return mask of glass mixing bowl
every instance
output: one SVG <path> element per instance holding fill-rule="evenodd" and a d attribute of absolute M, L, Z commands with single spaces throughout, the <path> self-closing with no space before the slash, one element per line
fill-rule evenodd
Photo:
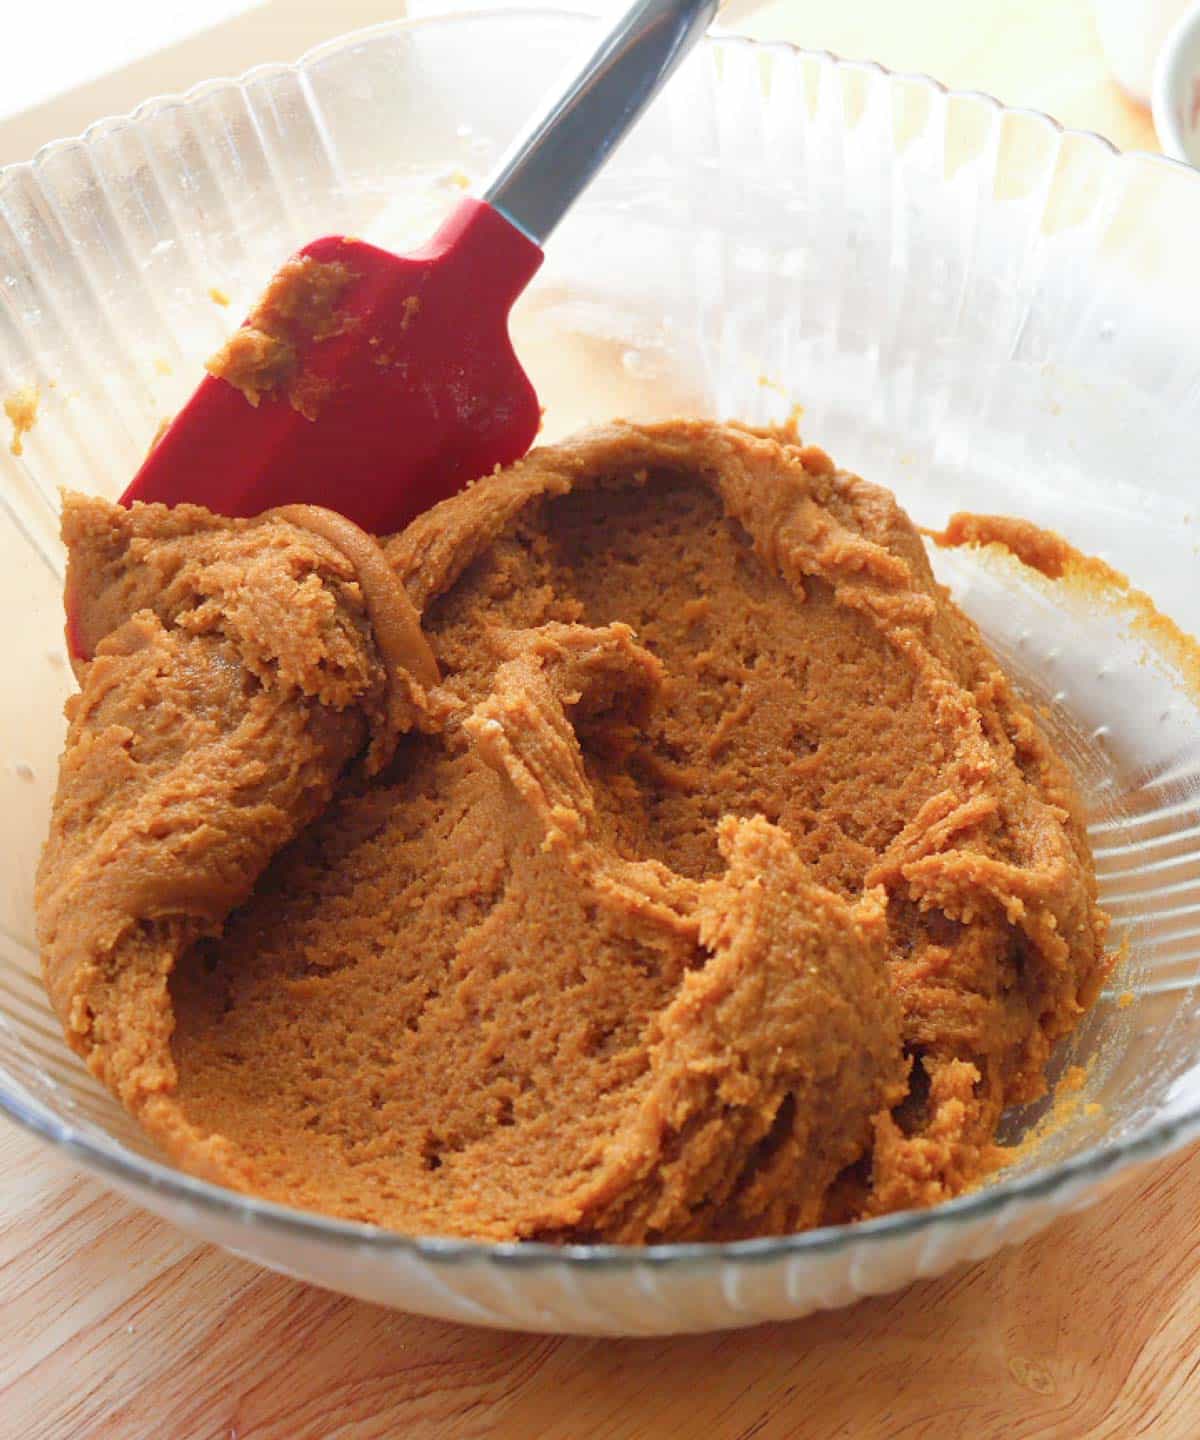
<path fill-rule="evenodd" d="M 1110 989 L 1054 1066 L 1085 1065 L 1086 1081 L 1041 1140 L 991 1184 L 939 1209 L 775 1240 L 646 1248 L 506 1246 L 411 1238 L 259 1202 L 174 1172 L 67 1050 L 40 987 L 30 899 L 71 685 L 61 638 L 62 550 L 56 534 L 58 485 L 118 494 L 153 434 L 276 263 L 298 242 L 335 228 L 397 246 L 423 237 L 467 181 L 479 178 L 539 99 L 548 77 L 590 42 L 593 21 L 528 10 L 378 28 L 327 45 L 294 67 L 269 67 L 147 104 L 0 175 L 0 393 L 36 384 L 41 414 L 20 455 L 0 458 L 0 581 L 8 594 L 0 758 L 0 1105 L 135 1201 L 189 1231 L 281 1271 L 382 1303 L 454 1319 L 526 1329 L 625 1334 L 707 1329 L 791 1316 L 899 1286 L 1023 1238 L 1200 1132 L 1200 713 L 1195 662 L 1112 591 L 1054 585 L 989 551 L 935 552 L 934 564 L 1043 711 L 1087 796 L 1104 902 L 1128 951 Z M 926 80 L 781 47 L 722 40 L 700 50 L 557 235 L 514 325 L 555 434 L 589 420 L 687 411 L 770 423 L 802 403 L 804 432 L 847 466 L 894 488 L 918 522 L 937 526 L 955 508 L 1028 515 L 1124 570 L 1188 631 L 1200 631 L 1196 442 L 1200 427 L 1200 176 L 1161 158 L 1117 155 L 1105 142 Z M 1013 1138 L 1039 1122 L 1046 1103 L 1008 1119 Z"/>

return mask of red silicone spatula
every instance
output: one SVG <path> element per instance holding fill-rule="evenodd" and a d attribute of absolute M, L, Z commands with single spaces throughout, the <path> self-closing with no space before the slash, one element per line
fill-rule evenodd
<path fill-rule="evenodd" d="M 636 0 L 585 65 L 513 147 L 480 199 L 465 198 L 425 248 L 401 257 L 345 236 L 326 236 L 305 246 L 293 260 L 320 291 L 282 288 L 280 277 L 233 342 L 242 364 L 242 388 L 214 374 L 205 379 L 150 452 L 122 501 L 197 502 L 228 516 L 248 516 L 284 503 L 314 502 L 341 512 L 373 532 L 389 532 L 468 481 L 524 454 L 539 428 L 539 402 L 508 340 L 508 310 L 541 264 L 543 242 L 713 18 L 719 0 Z"/>

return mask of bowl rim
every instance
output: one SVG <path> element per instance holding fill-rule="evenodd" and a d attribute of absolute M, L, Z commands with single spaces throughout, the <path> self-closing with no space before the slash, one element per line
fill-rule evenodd
<path fill-rule="evenodd" d="M 1151 108 L 1155 129 L 1164 150 L 1170 157 L 1190 166 L 1192 162 L 1179 119 L 1179 107 L 1185 100 L 1186 83 L 1196 72 L 1195 61 L 1189 71 L 1185 69 L 1184 60 L 1189 47 L 1200 38 L 1200 0 L 1196 0 L 1179 17 L 1168 33 L 1155 63 L 1152 84 Z"/>
<path fill-rule="evenodd" d="M 361 1252 L 441 1264 L 484 1263 L 515 1270 L 562 1265 L 585 1271 L 772 1262 L 804 1257 L 827 1258 L 861 1243 L 868 1246 L 904 1237 L 933 1237 L 944 1225 L 993 1220 L 1022 1203 L 1098 1189 L 1102 1179 L 1177 1149 L 1200 1134 L 1200 1106 L 1151 1124 L 1122 1140 L 1092 1148 L 1026 1176 L 996 1181 L 936 1206 L 782 1236 L 723 1242 L 662 1243 L 645 1246 L 484 1241 L 444 1236 L 414 1236 L 369 1224 L 288 1207 L 203 1180 L 128 1148 L 89 1122 L 79 1129 L 32 1096 L 8 1070 L 0 1066 L 0 1112 L 157 1209 L 150 1197 L 163 1196 L 222 1220 Z M 555 19 L 589 27 L 597 15 L 551 5 L 519 5 L 387 21 L 345 33 L 309 49 L 296 62 L 259 64 L 234 77 L 214 77 L 181 92 L 152 96 L 127 113 L 99 118 L 78 135 L 48 142 L 29 160 L 0 167 L 0 190 L 17 175 L 35 172 L 51 157 L 173 108 L 184 107 L 222 88 L 241 89 L 264 77 L 290 73 L 301 77 L 327 57 L 377 38 L 420 28 L 500 23 L 513 18 Z M 840 72 L 878 75 L 890 82 L 918 85 L 946 100 L 970 100 L 996 113 L 1034 120 L 1051 134 L 1101 147 L 1115 165 L 1145 164 L 1182 171 L 1200 186 L 1200 172 L 1178 158 L 1141 151 L 1124 152 L 1096 132 L 1069 128 L 1034 108 L 1008 106 L 983 91 L 954 89 L 925 74 L 892 70 L 876 62 L 841 58 L 829 51 L 723 33 L 710 35 L 705 44 L 784 53 L 814 61 Z M 1185 19 L 1200 20 L 1200 3 Z"/>

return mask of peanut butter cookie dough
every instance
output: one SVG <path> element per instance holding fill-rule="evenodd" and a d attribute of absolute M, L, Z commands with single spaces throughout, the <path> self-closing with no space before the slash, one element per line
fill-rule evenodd
<path fill-rule="evenodd" d="M 73 1045 L 183 1168 L 274 1200 L 422 1234 L 633 1242 L 777 1233 L 947 1199 L 999 1162 L 994 1132 L 1003 1107 L 1038 1095 L 1051 1045 L 1074 1026 L 1104 978 L 1104 928 L 1077 799 L 1067 774 L 971 623 L 934 583 L 920 538 L 892 497 L 790 439 L 691 420 L 650 426 L 614 425 L 538 451 L 377 542 L 335 515 L 298 506 L 250 521 L 68 497 L 64 521 L 79 681 L 37 899 L 47 987 Z"/>

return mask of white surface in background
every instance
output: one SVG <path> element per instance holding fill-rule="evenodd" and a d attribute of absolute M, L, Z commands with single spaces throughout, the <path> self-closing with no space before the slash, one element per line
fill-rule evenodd
<path fill-rule="evenodd" d="M 149 97 L 182 91 L 214 77 L 237 74 L 262 63 L 295 61 L 306 51 L 345 32 L 405 16 L 406 0 L 165 0 L 26 0 L 26 10 L 17 11 L 18 0 L 0 0 L 4 26 L 0 50 L 0 165 L 27 160 L 48 142 L 78 134 L 101 117 L 127 113 Z M 455 0 L 451 8 L 465 8 L 461 0 Z"/>
<path fill-rule="evenodd" d="M 1156 61 L 1166 36 L 1187 6 L 1187 0 L 1093 0 L 1098 33 L 1109 69 L 1120 85 L 1141 104 L 1149 105 Z"/>
<path fill-rule="evenodd" d="M 167 46 L 186 39 L 237 15 L 260 7 L 265 0 L 193 0 L 172 4 L 157 0 L 106 0 L 102 3 L 72 4 L 67 15 L 62 4 L 15 4 L 4 7 L 4 42 L 0 52 L 0 120 L 90 81 Z"/>

